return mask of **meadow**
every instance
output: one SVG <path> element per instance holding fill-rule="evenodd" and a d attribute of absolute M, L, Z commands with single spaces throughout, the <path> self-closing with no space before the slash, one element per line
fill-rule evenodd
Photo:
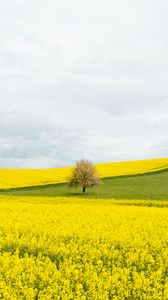
<path fill-rule="evenodd" d="M 119 169 L 115 176 L 101 179 L 102 183 L 100 187 L 92 190 L 88 189 L 86 195 L 82 194 L 80 189 L 74 190 L 69 190 L 66 183 L 52 184 L 41 186 L 18 187 L 7 189 L 1 189 L 0 194 L 0 299 L 9 300 L 50 300 L 54 299 L 65 300 L 123 300 L 153 300 L 168 299 L 168 171 L 163 161 L 156 167 L 156 161 L 149 160 L 146 166 L 143 160 L 140 174 L 134 173 L 133 168 L 140 171 L 140 166 L 135 167 L 135 162 L 123 165 L 123 170 Z M 36 184 L 42 179 L 36 178 Z M 106 176 L 110 171 L 111 165 L 106 173 Z M 6 170 L 9 174 L 12 170 Z M 9 176 L 8 185 L 11 179 Z"/>

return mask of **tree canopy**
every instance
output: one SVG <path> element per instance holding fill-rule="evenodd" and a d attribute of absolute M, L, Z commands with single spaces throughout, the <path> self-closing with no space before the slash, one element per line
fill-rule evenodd
<path fill-rule="evenodd" d="M 73 170 L 72 174 L 69 179 L 69 186 L 70 188 L 74 188 L 79 186 L 83 189 L 82 190 L 84 194 L 86 190 L 86 188 L 91 187 L 97 186 L 100 184 L 100 180 L 95 167 L 94 164 L 87 160 L 83 159 L 79 161 L 78 161 L 76 165 Z"/>

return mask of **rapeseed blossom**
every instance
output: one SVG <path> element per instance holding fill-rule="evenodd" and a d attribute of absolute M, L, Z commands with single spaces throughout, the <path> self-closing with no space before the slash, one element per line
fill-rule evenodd
<path fill-rule="evenodd" d="M 0 197 L 0 299 L 11 300 L 32 300 L 36 299 L 45 300 L 57 299 L 68 300 L 73 299 L 82 300 L 134 299 L 145 300 L 167 299 L 168 291 L 168 249 L 167 245 L 168 237 L 168 208 L 133 206 L 127 206 L 125 202 L 121 206 L 122 200 L 80 199 L 70 198 L 20 197 Z M 143 204 L 142 200 L 139 204 Z"/>

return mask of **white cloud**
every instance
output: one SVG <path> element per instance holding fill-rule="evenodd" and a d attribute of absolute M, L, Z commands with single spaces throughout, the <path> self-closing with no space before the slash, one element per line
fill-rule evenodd
<path fill-rule="evenodd" d="M 96 162 L 167 156 L 168 104 L 168 87 L 167 83 L 168 73 L 168 39 L 166 29 L 168 24 L 166 12 L 168 8 L 167 0 L 147 0 L 91 1 L 64 0 L 59 3 L 53 0 L 46 1 L 32 0 L 26 3 L 20 0 L 2 0 L 0 4 L 0 143 L 0 167 L 48 167 L 61 166 L 72 163 L 83 156 Z"/>

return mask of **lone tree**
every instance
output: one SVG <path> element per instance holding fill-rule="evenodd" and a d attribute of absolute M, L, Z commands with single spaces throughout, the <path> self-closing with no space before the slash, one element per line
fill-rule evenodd
<path fill-rule="evenodd" d="M 69 186 L 70 188 L 74 188 L 79 186 L 82 187 L 82 190 L 84 194 L 86 190 L 86 188 L 91 187 L 97 186 L 100 184 L 100 180 L 97 173 L 95 166 L 90 162 L 87 160 L 81 159 L 83 160 L 78 161 L 74 169 L 73 170 L 72 174 L 69 179 Z"/>

